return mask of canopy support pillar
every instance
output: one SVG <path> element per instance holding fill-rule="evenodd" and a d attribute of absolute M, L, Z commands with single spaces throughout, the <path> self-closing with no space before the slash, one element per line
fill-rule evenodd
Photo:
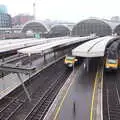
<path fill-rule="evenodd" d="M 24 90 L 26 94 L 28 99 L 29 99 L 30 102 L 31 100 L 30 95 L 26 87 L 25 86 L 25 85 L 19 73 L 16 73 L 21 83 Z"/>
<path fill-rule="evenodd" d="M 54 50 L 54 57 L 56 60 L 56 52 Z"/>
<path fill-rule="evenodd" d="M 87 72 L 89 72 L 89 58 L 87 58 Z"/>
<path fill-rule="evenodd" d="M 2 58 L 2 62 L 5 62 L 4 55 Z"/>
<path fill-rule="evenodd" d="M 31 54 L 28 54 L 29 58 L 29 61 L 31 67 L 32 65 L 32 58 Z"/>
<path fill-rule="evenodd" d="M 44 53 L 44 63 L 46 60 L 46 55 Z"/>

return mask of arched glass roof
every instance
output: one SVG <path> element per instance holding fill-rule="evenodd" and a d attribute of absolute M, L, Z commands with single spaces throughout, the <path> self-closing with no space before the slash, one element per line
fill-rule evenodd
<path fill-rule="evenodd" d="M 50 30 L 49 33 L 54 34 L 55 33 L 59 33 L 65 35 L 70 35 L 70 30 L 68 26 L 66 25 L 53 25 Z"/>
<path fill-rule="evenodd" d="M 113 32 L 117 34 L 118 35 L 120 35 L 120 24 L 119 24 L 114 28 Z"/>
<path fill-rule="evenodd" d="M 96 34 L 98 36 L 104 36 L 112 34 L 112 28 L 105 22 L 101 20 L 95 19 L 86 19 L 88 20 L 84 20 L 75 25 L 72 30 L 72 35 L 79 36 L 86 36 L 92 34 Z"/>
<path fill-rule="evenodd" d="M 32 31 L 36 33 L 43 33 L 48 32 L 48 28 L 47 25 L 46 25 L 40 21 L 36 21 L 34 20 L 35 21 L 30 21 L 25 24 L 24 25 L 22 31 L 22 32 L 26 33 L 28 31 Z"/>

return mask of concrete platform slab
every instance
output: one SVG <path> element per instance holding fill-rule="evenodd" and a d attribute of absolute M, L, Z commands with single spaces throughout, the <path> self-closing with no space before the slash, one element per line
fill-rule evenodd
<path fill-rule="evenodd" d="M 61 101 L 60 102 L 59 99 L 60 99 L 60 95 L 58 93 L 59 98 L 58 98 L 59 103 L 58 101 L 57 103 L 57 99 L 56 97 L 55 104 L 59 104 L 59 106 L 55 105 L 57 106 L 55 110 L 54 103 L 53 104 L 46 115 L 44 119 L 45 120 L 90 120 L 92 103 L 93 99 L 93 93 L 95 82 L 97 70 L 98 62 L 95 60 L 91 60 L 90 62 L 89 71 L 87 72 L 85 67 L 84 64 L 81 65 L 79 71 L 77 75 L 78 75 L 77 80 L 76 78 L 72 78 L 74 79 L 70 81 L 69 86 L 68 84 L 64 85 L 67 86 L 67 89 L 63 90 L 64 94 L 64 97 L 62 93 L 61 96 L 63 96 Z M 51 111 L 51 116 L 50 114 Z M 53 109 L 52 108 L 53 105 Z M 54 109 L 54 111 L 52 110 Z"/>

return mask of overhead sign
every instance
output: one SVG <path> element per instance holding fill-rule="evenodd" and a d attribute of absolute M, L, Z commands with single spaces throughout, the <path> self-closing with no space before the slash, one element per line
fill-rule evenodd
<path fill-rule="evenodd" d="M 36 38 L 40 39 L 40 35 L 41 34 L 37 33 L 35 34 L 35 38 Z"/>

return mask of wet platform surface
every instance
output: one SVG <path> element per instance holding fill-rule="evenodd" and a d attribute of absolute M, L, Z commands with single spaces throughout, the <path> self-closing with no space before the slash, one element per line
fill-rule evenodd
<path fill-rule="evenodd" d="M 91 60 L 89 71 L 90 72 L 86 72 L 85 68 L 84 70 L 84 65 L 82 65 L 80 70 L 81 70 L 79 75 L 79 79 L 74 81 L 68 92 L 66 97 L 63 103 L 59 113 L 57 116 L 57 120 L 90 120 L 90 113 L 91 109 L 92 97 L 94 85 L 95 78 L 97 70 L 97 62 L 92 60 Z"/>

